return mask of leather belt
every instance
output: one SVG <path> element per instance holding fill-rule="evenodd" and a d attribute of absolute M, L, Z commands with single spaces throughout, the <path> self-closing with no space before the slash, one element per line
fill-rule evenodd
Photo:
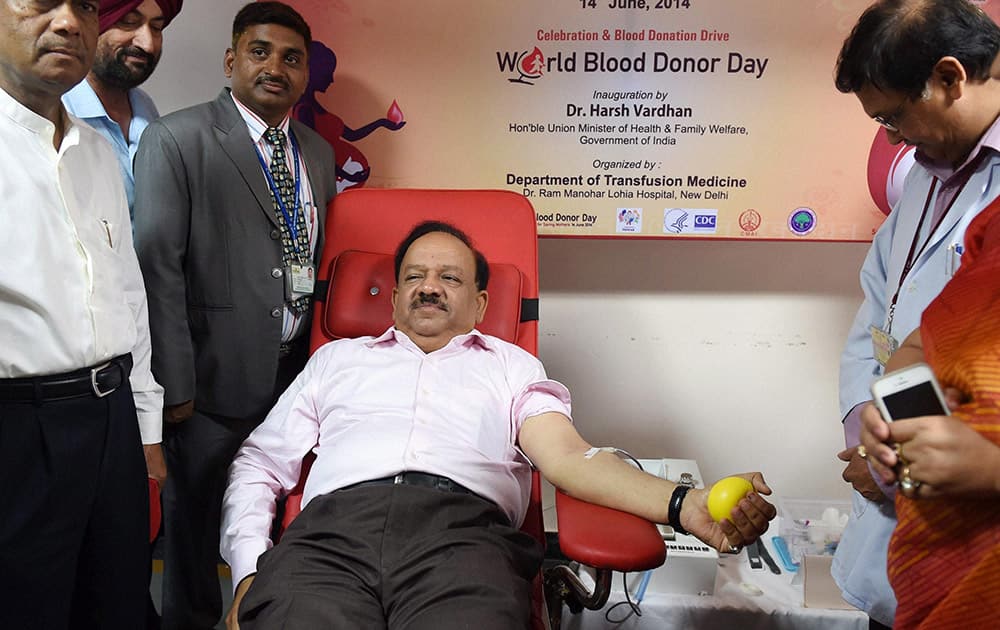
<path fill-rule="evenodd" d="M 127 381 L 133 363 L 130 353 L 115 358 L 103 364 L 61 374 L 9 379 L 0 379 L 0 401 L 11 402 L 40 402 L 64 400 L 85 397 L 102 398 L 112 393 Z"/>
<path fill-rule="evenodd" d="M 278 352 L 279 359 L 283 359 L 304 349 L 305 347 L 306 340 L 300 338 L 288 342 L 284 342 L 279 345 L 279 354 Z"/>
<path fill-rule="evenodd" d="M 376 485 L 410 485 L 431 488 L 443 491 L 474 495 L 478 496 L 477 494 L 447 477 L 420 472 L 407 471 L 392 476 L 360 482 L 344 487 L 339 490 L 347 490 Z"/>

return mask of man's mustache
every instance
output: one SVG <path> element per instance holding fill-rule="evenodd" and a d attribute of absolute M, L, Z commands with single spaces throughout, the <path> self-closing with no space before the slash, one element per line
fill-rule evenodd
<path fill-rule="evenodd" d="M 411 303 L 411 308 L 417 308 L 426 305 L 434 305 L 445 311 L 449 310 L 447 303 L 443 302 L 437 294 L 420 293 Z"/>
<path fill-rule="evenodd" d="M 264 74 L 259 76 L 255 82 L 255 84 L 260 84 L 267 83 L 280 86 L 286 89 L 289 89 L 289 84 L 285 79 L 268 74 Z"/>
<path fill-rule="evenodd" d="M 126 56 L 135 57 L 141 59 L 148 64 L 154 64 L 156 60 L 153 55 L 138 47 L 132 46 L 123 48 L 119 51 L 117 56 L 119 62 L 123 62 Z"/>

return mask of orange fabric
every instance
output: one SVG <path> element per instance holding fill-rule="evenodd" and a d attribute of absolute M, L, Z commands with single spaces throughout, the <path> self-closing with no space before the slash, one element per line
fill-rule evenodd
<path fill-rule="evenodd" d="M 894 626 L 895 630 L 961 628 L 965 630 L 997 628 L 1000 608 L 1000 499 L 964 499 L 910 500 L 898 494 L 896 501 L 898 524 L 890 544 L 888 563 L 889 578 L 897 597 L 898 607 Z M 957 388 L 973 399 L 953 414 L 988 439 L 1000 446 L 1000 199 L 983 211 L 968 227 L 962 265 L 954 277 L 924 312 L 920 330 L 926 357 L 943 385 Z"/>

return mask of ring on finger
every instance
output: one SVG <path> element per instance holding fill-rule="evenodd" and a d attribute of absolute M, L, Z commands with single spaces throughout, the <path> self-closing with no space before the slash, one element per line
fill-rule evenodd
<path fill-rule="evenodd" d="M 910 469 L 909 465 L 903 465 L 900 471 L 899 478 L 901 484 L 905 479 L 908 484 L 912 484 L 912 479 L 910 475 Z"/>
<path fill-rule="evenodd" d="M 916 495 L 921 485 L 921 482 L 912 478 L 909 466 L 904 466 L 901 472 L 899 480 L 899 488 L 905 497 L 912 498 Z"/>
<path fill-rule="evenodd" d="M 866 459 L 868 455 L 866 449 L 864 445 L 860 445 L 856 448 L 858 456 L 862 459 Z"/>

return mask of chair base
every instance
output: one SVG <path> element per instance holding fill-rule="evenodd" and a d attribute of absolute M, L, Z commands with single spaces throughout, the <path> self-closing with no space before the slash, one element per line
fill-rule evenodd
<path fill-rule="evenodd" d="M 600 610 L 607 603 L 611 590 L 613 571 L 606 569 L 600 569 L 596 571 L 594 591 L 587 588 L 569 565 L 560 564 L 545 571 L 543 580 L 550 627 L 555 630 L 561 627 L 562 608 L 564 602 L 573 614 L 579 614 L 583 609 Z"/>

